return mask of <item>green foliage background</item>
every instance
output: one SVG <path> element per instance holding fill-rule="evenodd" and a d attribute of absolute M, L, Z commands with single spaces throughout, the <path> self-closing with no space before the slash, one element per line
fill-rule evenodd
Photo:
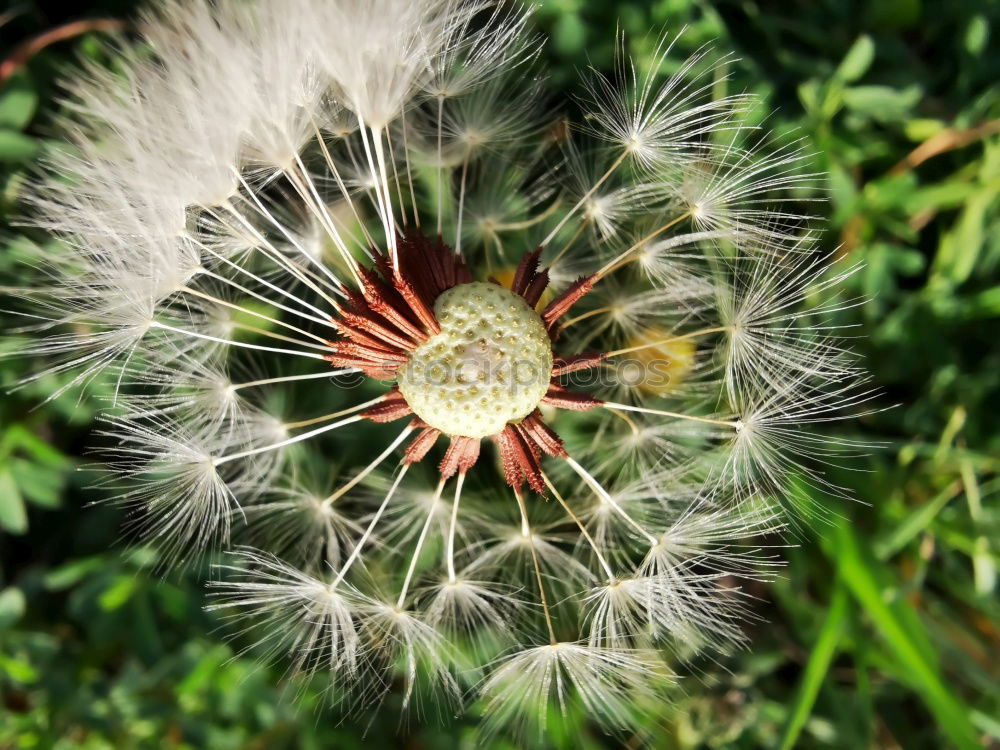
<path fill-rule="evenodd" d="M 866 265 L 851 283 L 868 301 L 848 314 L 887 411 L 842 428 L 886 446 L 836 478 L 854 491 L 859 502 L 837 504 L 837 521 L 803 527 L 782 580 L 756 591 L 762 622 L 751 624 L 753 649 L 688 667 L 672 704 L 661 707 L 657 723 L 629 740 L 631 747 L 908 748 L 1000 746 L 1000 606 L 997 601 L 1000 374 L 1000 54 L 997 40 L 1000 9 L 995 2 L 912 0 L 658 0 L 651 2 L 544 0 L 535 20 L 547 35 L 553 89 L 573 93 L 578 68 L 610 66 L 616 23 L 628 33 L 632 52 L 643 61 L 661 28 L 688 27 L 680 46 L 688 51 L 708 42 L 737 52 L 728 88 L 760 93 L 779 134 L 805 138 L 817 167 L 828 174 L 826 245 Z M 118 510 L 86 505 L 99 497 L 79 468 L 94 412 L 72 392 L 36 408 L 60 383 L 49 376 L 4 396 L 0 405 L 0 748 L 228 748 L 479 747 L 474 710 L 463 717 L 411 715 L 400 722 L 392 697 L 378 713 L 349 722 L 324 707 L 321 684 L 280 688 L 280 671 L 261 668 L 224 641 L 221 624 L 203 611 L 202 570 L 162 579 L 152 571 L 154 552 L 122 543 Z M 55 78 L 78 55 L 105 58 L 96 35 L 82 35 L 46 48 L 0 86 L 0 286 L 25 283 L 11 210 L 57 108 Z M 0 59 L 16 53 L 19 43 L 70 20 L 104 17 L 130 18 L 132 2 L 108 0 L 81 2 L 71 15 L 57 3 L 28 0 L 0 10 Z M 545 741 L 577 750 L 620 745 L 578 716 L 570 716 Z M 0 382 L 9 386 L 35 366 L 15 354 L 0 360 Z M 10 353 L 17 339 L 0 339 L 0 352 Z"/>

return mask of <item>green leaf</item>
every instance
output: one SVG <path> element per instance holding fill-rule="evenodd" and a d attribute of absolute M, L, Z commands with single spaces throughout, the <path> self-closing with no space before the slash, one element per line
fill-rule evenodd
<path fill-rule="evenodd" d="M 906 122 L 904 129 L 904 133 L 909 140 L 916 142 L 922 142 L 936 135 L 947 128 L 946 124 L 941 120 L 930 118 L 915 118 Z"/>
<path fill-rule="evenodd" d="M 1000 740 L 1000 722 L 997 718 L 991 717 L 979 711 L 974 710 L 971 715 L 973 723 L 982 731 L 987 733 L 996 740 Z"/>
<path fill-rule="evenodd" d="M 989 37 L 989 24 L 986 18 L 982 14 L 974 16 L 970 21 L 966 29 L 964 44 L 967 51 L 972 55 L 978 57 L 985 50 Z"/>
<path fill-rule="evenodd" d="M 18 588 L 14 587 L 10 587 L 0 592 L 0 629 L 6 628 L 18 621 L 23 615 L 26 609 L 25 598 L 23 592 Z"/>
<path fill-rule="evenodd" d="M 22 495 L 12 475 L 7 469 L 3 467 L 0 471 L 0 528 L 10 533 L 22 535 L 28 528 L 27 516 Z"/>
<path fill-rule="evenodd" d="M 942 237 L 933 265 L 933 275 L 954 284 L 960 284 L 967 280 L 977 265 L 984 243 L 988 213 L 1000 194 L 1000 183 L 990 185 L 967 199 L 955 227 Z"/>
<path fill-rule="evenodd" d="M 855 42 L 842 61 L 835 72 L 834 77 L 842 82 L 849 83 L 860 79 L 868 70 L 874 60 L 875 44 L 869 35 L 861 35 Z"/>
<path fill-rule="evenodd" d="M 177 684 L 176 689 L 177 696 L 189 697 L 198 692 L 203 691 L 231 655 L 228 649 L 222 646 L 216 646 L 208 651 L 190 671 L 182 681 Z"/>
<path fill-rule="evenodd" d="M 48 590 L 57 591 L 71 587 L 84 578 L 92 573 L 100 570 L 108 564 L 102 556 L 93 556 L 72 561 L 50 571 L 43 577 L 43 584 Z"/>
<path fill-rule="evenodd" d="M 820 84 L 814 80 L 809 80 L 798 85 L 797 92 L 799 100 L 805 110 L 812 114 L 817 114 L 820 106 Z"/>
<path fill-rule="evenodd" d="M 944 209 L 959 207 L 981 189 L 980 185 L 973 183 L 966 183 L 954 181 L 947 181 L 930 185 L 912 192 L 905 197 L 904 208 L 909 215 L 915 215 L 928 210 L 938 211 Z"/>
<path fill-rule="evenodd" d="M 907 118 L 910 112 L 922 98 L 923 94 L 921 87 L 916 83 L 904 89 L 895 89 L 891 87 L 875 85 L 850 87 L 844 90 L 843 95 L 844 105 L 853 112 L 883 123 L 901 122 Z"/>
<path fill-rule="evenodd" d="M 848 598 L 846 588 L 838 581 L 835 587 L 829 608 L 809 658 L 794 702 L 791 708 L 780 745 L 781 750 L 788 750 L 795 746 L 800 733 L 810 715 L 821 687 L 825 679 L 841 638 L 848 610 Z"/>
<path fill-rule="evenodd" d="M 966 298 L 962 311 L 965 317 L 970 319 L 1000 316 L 1000 286 L 997 286 Z"/>
<path fill-rule="evenodd" d="M 19 162 L 27 160 L 35 156 L 39 147 L 37 141 L 14 130 L 0 129 L 0 162 Z"/>
<path fill-rule="evenodd" d="M 995 587 L 997 578 L 997 566 L 993 563 L 989 540 L 984 532 L 975 539 L 975 553 L 972 558 L 974 575 L 973 579 L 977 594 L 984 597 L 989 596 Z M 969 518 L 977 529 L 984 531 L 984 516 L 982 498 L 983 491 L 971 461 L 967 459 L 960 459 L 960 472 L 967 502 Z"/>
<path fill-rule="evenodd" d="M 586 38 L 586 28 L 581 19 L 576 13 L 567 13 L 558 19 L 553 28 L 553 40 L 555 48 L 563 55 L 571 56 L 577 54 L 583 49 Z"/>
<path fill-rule="evenodd" d="M 38 673 L 29 663 L 0 654 L 0 670 L 8 676 L 12 681 L 24 684 L 33 683 L 38 680 Z"/>
<path fill-rule="evenodd" d="M 67 467 L 72 463 L 69 459 L 45 440 L 34 433 L 22 424 L 13 424 L 6 432 L 3 437 L 4 450 L 0 450 L 0 454 L 6 455 L 15 447 L 25 451 L 34 459 L 57 468 Z"/>
<path fill-rule="evenodd" d="M 119 575 L 113 582 L 99 597 L 99 603 L 102 609 L 106 611 L 113 611 L 118 609 L 127 603 L 137 589 L 138 581 L 134 576 L 128 575 Z"/>
<path fill-rule="evenodd" d="M 59 471 L 55 471 L 51 468 L 37 464 L 21 458 L 14 458 L 10 460 L 9 469 L 24 497 L 35 504 L 51 509 L 58 507 L 61 501 L 62 491 L 65 485 L 65 475 Z"/>
<path fill-rule="evenodd" d="M 25 74 L 21 73 L 11 77 L 0 93 L 0 128 L 9 128 L 13 130 L 22 130 L 30 121 L 36 109 L 38 98 Z"/>
<path fill-rule="evenodd" d="M 830 165 L 828 177 L 831 195 L 838 209 L 842 209 L 846 212 L 853 211 L 857 195 L 857 191 L 853 177 L 843 165 L 835 163 Z"/>

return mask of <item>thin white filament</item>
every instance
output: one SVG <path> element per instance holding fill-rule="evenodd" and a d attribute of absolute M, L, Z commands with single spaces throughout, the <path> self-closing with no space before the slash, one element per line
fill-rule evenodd
<path fill-rule="evenodd" d="M 598 482 L 593 476 L 571 457 L 566 457 L 566 461 L 581 478 L 586 482 L 602 501 L 607 503 L 631 526 L 652 545 L 656 545 L 658 541 L 654 536 L 650 534 L 624 510 Z"/>
<path fill-rule="evenodd" d="M 702 417 L 670 411 L 653 409 L 625 404 L 610 402 L 603 402 L 601 408 L 614 409 L 687 420 L 716 425 L 737 429 L 742 425 L 739 421 L 732 421 Z"/>
<path fill-rule="evenodd" d="M 401 432 L 393 442 L 378 456 L 353 478 L 325 499 L 324 504 L 331 504 L 341 497 L 359 483 L 384 461 L 406 438 L 414 429 L 408 425 Z M 380 400 L 385 397 L 380 397 Z"/>
<path fill-rule="evenodd" d="M 560 504 L 578 527 L 582 535 L 588 543 L 608 578 L 609 582 L 613 583 L 616 579 L 612 569 L 609 563 L 599 548 L 592 536 L 581 521 L 558 491 L 554 486 L 546 474 L 542 473 L 543 480 Z"/>
<path fill-rule="evenodd" d="M 436 506 L 440 499 L 446 481 L 443 477 L 439 482 L 432 499 L 429 504 L 428 514 L 416 544 L 400 594 L 396 604 L 397 609 L 402 609 L 415 571 L 419 556 L 426 538 L 436 510 Z"/>
<path fill-rule="evenodd" d="M 234 390 L 255 387 L 285 382 L 335 377 L 339 375 L 359 372 L 353 368 L 347 368 L 347 369 L 335 370 L 299 375 L 285 376 L 268 378 L 234 384 L 230 387 Z"/>
<path fill-rule="evenodd" d="M 279 449 L 286 446 L 303 441 L 361 420 L 363 417 L 356 415 L 310 431 L 269 445 L 243 451 L 214 459 L 212 465 L 217 466 L 235 460 Z"/>
<path fill-rule="evenodd" d="M 196 332 L 172 326 L 156 321 L 150 322 L 150 328 L 157 328 L 185 335 L 226 345 L 239 347 L 281 354 L 287 354 L 323 360 L 327 357 L 316 352 L 306 352 L 295 350 L 279 348 L 234 341 L 210 335 Z"/>
<path fill-rule="evenodd" d="M 624 161 L 630 152 L 626 151 L 621 154 L 609 168 L 579 200 L 571 210 L 567 212 L 540 244 L 541 247 L 546 247 L 555 237 L 569 219 L 575 215 L 586 202 L 614 172 Z"/>
<path fill-rule="evenodd" d="M 343 579 L 360 554 L 388 506 L 390 501 L 410 466 L 410 464 L 404 463 L 389 490 L 365 531 L 355 546 L 334 580 L 331 584 L 331 588 L 336 587 Z"/>
<path fill-rule="evenodd" d="M 448 581 L 452 583 L 456 582 L 456 574 L 454 560 L 455 540 L 460 499 L 465 477 L 465 472 L 458 473 L 451 513 L 447 546 L 447 555 L 446 560 L 448 576 Z"/>

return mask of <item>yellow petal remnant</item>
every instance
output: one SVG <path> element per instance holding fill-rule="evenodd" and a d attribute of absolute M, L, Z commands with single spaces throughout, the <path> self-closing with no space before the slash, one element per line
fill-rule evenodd
<path fill-rule="evenodd" d="M 495 270 L 489 275 L 505 288 L 510 289 L 513 283 L 516 271 L 516 266 L 508 266 Z M 535 309 L 540 312 L 550 303 L 554 296 L 550 285 L 544 290 L 540 299 Z"/>
<path fill-rule="evenodd" d="M 654 346 L 647 346 L 631 353 L 627 356 L 641 368 L 642 376 L 635 384 L 636 388 L 644 393 L 655 396 L 665 396 L 676 390 L 685 380 L 695 364 L 696 342 L 689 338 L 672 338 L 670 333 L 660 328 L 650 327 L 642 330 L 628 341 L 627 348 L 644 346 L 657 341 L 662 342 Z"/>

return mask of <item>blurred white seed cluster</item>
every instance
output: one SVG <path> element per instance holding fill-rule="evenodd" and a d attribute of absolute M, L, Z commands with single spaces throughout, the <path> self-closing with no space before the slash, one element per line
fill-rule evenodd
<path fill-rule="evenodd" d="M 849 351 L 838 341 L 830 290 L 852 269 L 829 270 L 799 212 L 811 193 L 798 144 L 772 145 L 755 124 L 755 103 L 748 95 L 718 96 L 731 60 L 706 48 L 678 61 L 667 35 L 641 69 L 621 50 L 614 74 L 587 73 L 581 115 L 542 83 L 528 13 L 509 4 L 472 0 L 297 0 L 288 3 L 173 0 L 155 4 L 138 25 L 143 39 L 118 44 L 110 67 L 92 64 L 68 82 L 61 143 L 50 151 L 26 209 L 32 223 L 60 240 L 39 245 L 39 282 L 22 292 L 24 350 L 40 356 L 66 387 L 93 384 L 112 392 L 98 444 L 108 452 L 116 499 L 131 506 L 138 531 L 158 541 L 173 561 L 238 544 L 218 573 L 216 608 L 259 637 L 262 653 L 331 681 L 331 694 L 366 705 L 402 677 L 405 691 L 461 701 L 479 696 L 491 726 L 542 727 L 550 705 L 576 701 L 610 728 L 627 728 L 669 677 L 670 664 L 700 649 L 743 641 L 747 582 L 765 580 L 778 561 L 760 541 L 784 527 L 790 475 L 836 493 L 814 462 L 833 462 L 846 445 L 807 428 L 867 399 Z M 326 362 L 338 315 L 381 253 L 396 263 L 399 241 L 409 233 L 438 238 L 462 258 L 476 280 L 507 283 L 521 256 L 538 248 L 556 294 L 581 275 L 594 278 L 594 289 L 563 322 L 556 353 L 602 352 L 606 359 L 574 384 L 602 401 L 586 413 L 542 413 L 566 443 L 566 459 L 540 458 L 547 494 L 511 491 L 486 443 L 476 468 L 452 481 L 398 458 L 415 427 L 384 433 L 362 417 L 392 383 L 335 380 L 355 374 Z"/>

